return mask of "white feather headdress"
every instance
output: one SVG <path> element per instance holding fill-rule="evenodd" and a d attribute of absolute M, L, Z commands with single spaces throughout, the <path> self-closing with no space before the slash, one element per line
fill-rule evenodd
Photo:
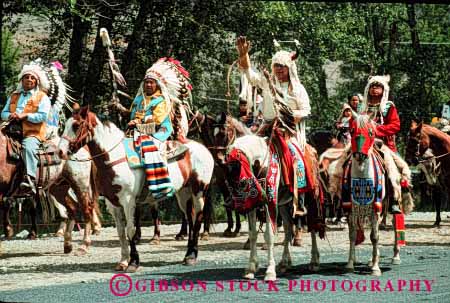
<path fill-rule="evenodd" d="M 41 64 L 41 59 L 36 59 L 28 64 L 24 65 L 21 71 L 18 76 L 18 80 L 19 82 L 17 88 L 19 92 L 22 88 L 22 81 L 21 81 L 24 76 L 27 75 L 31 74 L 32 75 L 37 79 L 37 83 L 38 87 L 42 90 L 47 90 L 49 86 L 48 78 L 47 77 L 43 68 Z"/>
<path fill-rule="evenodd" d="M 189 73 L 181 66 L 180 62 L 172 58 L 161 58 L 147 70 L 144 79 L 151 78 L 157 80 L 161 90 L 161 92 L 168 103 L 172 102 L 183 101 L 191 96 L 192 87 L 189 78 Z M 144 97 L 143 81 L 138 92 L 138 95 L 143 95 Z"/>
<path fill-rule="evenodd" d="M 360 110 L 363 112 L 367 112 L 368 106 L 369 89 L 371 85 L 377 83 L 383 86 L 383 95 L 380 104 L 380 112 L 382 113 L 385 111 L 386 105 L 388 101 L 390 88 L 389 87 L 390 76 L 388 75 L 384 75 L 386 76 L 373 76 L 369 77 L 368 82 L 365 88 L 364 95 L 364 96 Z"/>

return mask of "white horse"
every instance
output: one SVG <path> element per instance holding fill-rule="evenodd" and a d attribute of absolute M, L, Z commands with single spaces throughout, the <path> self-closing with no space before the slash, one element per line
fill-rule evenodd
<path fill-rule="evenodd" d="M 350 246 L 348 262 L 345 268 L 350 272 L 354 272 L 354 263 L 356 262 L 355 249 L 355 245 L 362 242 L 364 238 L 364 225 L 366 217 L 370 218 L 371 228 L 370 238 L 372 243 L 372 259 L 370 263 L 373 276 L 381 276 L 381 271 L 379 267 L 379 261 L 380 255 L 378 246 L 379 244 L 379 227 L 382 217 L 382 202 L 386 196 L 386 182 L 384 173 L 381 164 L 374 153 L 375 127 L 371 121 L 361 122 L 364 117 L 360 116 L 352 134 L 352 152 L 350 174 L 346 173 L 344 177 L 342 196 L 344 208 L 348 204 L 351 208 L 351 213 L 348 218 Z"/>
<path fill-rule="evenodd" d="M 139 256 L 136 248 L 135 229 L 135 219 L 136 200 L 142 190 L 145 183 L 145 174 L 144 169 L 131 169 L 126 160 L 125 148 L 122 143 L 125 134 L 112 123 L 102 123 L 94 114 L 83 108 L 80 113 L 81 120 L 76 133 L 70 120 L 66 124 L 63 139 L 60 144 L 60 153 L 63 157 L 67 157 L 69 153 L 77 150 L 82 146 L 87 145 L 99 172 L 101 181 L 100 189 L 107 201 L 108 208 L 114 216 L 121 245 L 121 258 L 115 270 L 126 270 L 133 273 L 140 267 Z M 183 262 L 187 265 L 195 264 L 198 253 L 198 236 L 202 218 L 202 212 L 204 205 L 204 194 L 210 182 L 214 166 L 213 158 L 207 148 L 193 140 L 185 144 L 189 149 L 179 160 L 168 164 L 169 175 L 175 187 L 178 204 L 188 219 L 189 225 L 189 234 L 188 249 Z M 126 241 L 128 236 L 130 248 Z"/>
<path fill-rule="evenodd" d="M 241 151 L 247 158 L 251 167 L 258 167 L 264 177 L 269 168 L 269 148 L 264 138 L 253 135 L 246 135 L 235 140 L 233 144 L 228 147 L 228 153 L 235 149 Z M 285 188 L 278 186 L 279 198 L 277 202 L 277 206 L 281 213 L 285 233 L 284 246 L 282 258 L 278 266 L 280 271 L 283 272 L 290 268 L 292 264 L 292 260 L 290 252 L 291 241 L 293 236 L 292 229 L 293 224 L 292 213 L 288 207 L 292 207 L 292 194 Z M 245 271 L 244 278 L 253 279 L 258 268 L 258 262 L 256 245 L 257 239 L 257 227 L 256 208 L 248 212 L 249 233 L 250 245 L 250 254 L 249 263 Z M 268 266 L 265 275 L 265 280 L 270 281 L 276 280 L 276 272 L 274 256 L 274 226 L 270 219 L 271 214 L 267 205 L 264 208 L 266 216 L 266 226 L 264 238 L 268 248 Z M 317 244 L 315 231 L 311 231 L 312 243 L 310 269 L 314 271 L 318 271 L 320 264 L 320 257 Z M 227 163 L 228 175 L 227 173 L 228 182 L 232 184 L 235 177 L 239 175 L 240 170 L 240 166 L 236 167 L 233 164 Z M 279 185 L 280 173 L 279 173 L 275 184 Z"/>

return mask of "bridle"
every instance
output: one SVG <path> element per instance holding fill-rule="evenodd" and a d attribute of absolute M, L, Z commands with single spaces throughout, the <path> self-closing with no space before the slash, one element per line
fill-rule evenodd
<path fill-rule="evenodd" d="M 68 136 L 63 136 L 60 138 L 69 141 L 69 150 L 73 151 L 76 150 L 78 151 L 81 147 L 89 143 L 93 139 L 94 135 L 94 127 L 87 120 L 83 119 L 80 123 L 74 139 L 69 138 Z M 109 149 L 101 153 L 89 157 L 85 159 L 75 159 L 69 158 L 68 161 L 81 162 L 86 162 L 91 161 L 97 158 L 107 154 L 113 150 L 122 143 L 123 135 L 116 144 L 115 144 Z M 86 132 L 83 130 L 86 129 Z"/>
<path fill-rule="evenodd" d="M 211 126 L 215 127 L 219 127 L 224 128 L 226 133 L 225 136 L 227 139 L 226 145 L 211 146 L 207 147 L 210 150 L 227 150 L 229 146 L 231 146 L 234 142 L 236 140 L 237 134 L 236 127 L 229 123 L 222 124 L 218 123 L 219 124 L 214 124 Z M 229 133 L 230 127 L 232 131 L 232 135 L 230 136 L 229 137 Z"/>

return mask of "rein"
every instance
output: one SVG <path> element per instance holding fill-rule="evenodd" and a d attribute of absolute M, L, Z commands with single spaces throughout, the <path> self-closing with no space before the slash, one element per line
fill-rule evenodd
<path fill-rule="evenodd" d="M 102 156 L 106 154 L 107 154 L 113 150 L 121 143 L 124 138 L 123 136 L 113 147 L 108 150 L 96 155 L 90 157 L 86 159 L 73 159 L 69 158 L 68 161 L 81 162 L 85 162 L 92 161 L 92 160 Z M 68 139 L 65 135 L 63 138 L 67 140 L 69 140 Z"/>
<path fill-rule="evenodd" d="M 419 161 L 419 163 L 431 162 L 432 160 L 441 158 L 446 156 L 450 154 L 450 152 L 447 152 L 447 153 L 437 156 L 433 156 L 424 160 Z"/>

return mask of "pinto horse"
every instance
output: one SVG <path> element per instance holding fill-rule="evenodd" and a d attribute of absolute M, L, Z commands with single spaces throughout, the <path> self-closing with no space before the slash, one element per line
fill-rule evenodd
<path fill-rule="evenodd" d="M 255 199 L 257 205 L 263 207 L 266 218 L 266 226 L 264 237 L 268 251 L 268 266 L 265 275 L 265 280 L 276 281 L 276 271 L 273 251 L 274 247 L 274 238 L 276 227 L 276 214 L 278 208 L 282 218 L 285 237 L 282 258 L 278 266 L 280 271 L 284 272 L 292 266 L 292 261 L 290 251 L 290 246 L 293 235 L 293 220 L 292 216 L 293 202 L 293 195 L 285 185 L 281 185 L 280 178 L 281 173 L 273 174 L 274 170 L 280 172 L 280 161 L 270 161 L 271 157 L 279 157 L 271 153 L 269 146 L 264 138 L 253 135 L 246 135 L 237 139 L 227 148 L 227 157 L 234 155 L 232 159 L 228 158 L 225 164 L 227 168 L 227 181 L 235 198 L 239 196 Z M 257 209 L 255 205 L 248 209 L 244 209 L 248 216 L 250 247 L 250 254 L 249 263 L 245 271 L 244 278 L 253 279 L 258 267 L 256 243 L 257 239 L 256 215 Z M 314 271 L 318 271 L 320 264 L 320 257 L 317 245 L 315 228 L 310 228 L 312 243 L 310 269 Z M 272 188 L 261 186 L 261 193 L 259 197 L 256 182 L 252 180 L 262 179 L 268 184 L 274 184 Z M 264 203 L 264 196 L 271 196 L 272 203 Z M 251 170 L 251 177 L 243 176 L 242 172 L 246 174 Z M 308 215 L 311 209 L 308 205 Z"/>
<path fill-rule="evenodd" d="M 43 188 L 37 193 L 29 197 L 33 198 L 33 202 L 31 206 L 31 222 L 32 224 L 29 238 L 33 239 L 37 237 L 36 216 L 36 203 L 44 203 L 48 198 L 49 206 L 54 205 L 60 212 L 62 217 L 66 217 L 65 210 L 62 205 L 68 206 L 68 213 L 71 223 L 64 233 L 64 253 L 72 252 L 71 235 L 75 222 L 77 208 L 81 208 L 86 225 L 83 242 L 78 251 L 81 255 L 86 252 L 88 247 L 91 243 L 90 237 L 92 220 L 99 222 L 94 209 L 96 195 L 91 174 L 91 164 L 87 162 L 83 163 L 76 163 L 61 161 L 60 164 L 48 166 L 48 174 L 45 167 L 43 172 L 46 176 Z M 7 149 L 8 138 L 0 131 L 0 169 L 2 173 L 0 176 L 0 199 L 4 213 L 3 214 L 3 223 L 7 236 L 12 236 L 13 231 L 11 223 L 9 219 L 9 211 L 11 207 L 9 200 L 22 195 L 18 189 L 20 167 L 21 163 L 10 159 Z M 71 187 L 75 194 L 76 201 L 70 197 L 69 192 Z M 53 143 L 59 142 L 59 137 L 56 136 L 49 141 Z M 82 150 L 78 155 L 83 156 L 86 151 Z"/>
<path fill-rule="evenodd" d="M 447 197 L 450 197 L 450 136 L 436 128 L 424 123 L 416 123 L 414 120 L 411 124 L 405 155 L 406 161 L 410 164 L 419 164 L 419 161 L 419 157 L 424 157 L 427 151 L 431 150 L 433 154 L 420 163 L 425 166 L 430 166 L 430 164 L 435 163 L 434 167 L 438 166 L 440 171 L 439 176 L 439 182 L 443 188 L 447 193 Z M 439 225 L 440 221 L 440 217 L 437 211 L 437 215 L 435 225 Z M 436 183 L 437 179 L 433 180 L 430 180 L 429 183 Z M 433 170 L 433 174 L 437 173 Z M 434 176 L 428 176 L 428 178 Z"/>
<path fill-rule="evenodd" d="M 106 198 L 109 211 L 114 215 L 121 246 L 121 258 L 115 270 L 125 270 L 129 272 L 134 272 L 138 270 L 140 265 L 139 255 L 136 247 L 135 220 L 136 200 L 145 185 L 145 173 L 143 169 L 131 169 L 126 160 L 125 148 L 122 142 L 125 134 L 112 123 L 108 122 L 102 123 L 94 113 L 85 108 L 80 111 L 80 120 L 76 132 L 71 121 L 67 122 L 65 127 L 63 139 L 60 144 L 60 153 L 62 157 L 67 158 L 69 153 L 75 152 L 85 145 L 89 147 L 93 160 L 98 168 L 101 179 L 100 190 Z M 198 252 L 198 237 L 203 215 L 204 195 L 211 180 L 214 164 L 212 156 L 204 146 L 194 141 L 187 141 L 188 151 L 179 157 L 177 161 L 168 164 L 169 175 L 175 187 L 178 203 L 188 220 L 189 226 L 189 233 L 188 248 L 183 263 L 190 266 L 196 263 Z M 129 247 L 127 242 L 128 237 Z"/>
<path fill-rule="evenodd" d="M 378 245 L 379 239 L 379 224 L 382 218 L 382 203 L 386 195 L 385 177 L 382 171 L 382 165 L 374 152 L 375 132 L 376 128 L 373 122 L 365 115 L 360 115 L 352 122 L 352 155 L 349 163 L 345 166 L 342 193 L 342 202 L 344 207 L 352 209 L 348 220 L 349 228 L 350 250 L 346 269 L 350 272 L 354 272 L 355 254 L 355 245 L 361 243 L 364 238 L 364 224 L 367 217 L 370 219 L 371 227 L 372 256 L 371 265 L 372 275 L 380 276 L 379 260 L 380 256 Z"/>

